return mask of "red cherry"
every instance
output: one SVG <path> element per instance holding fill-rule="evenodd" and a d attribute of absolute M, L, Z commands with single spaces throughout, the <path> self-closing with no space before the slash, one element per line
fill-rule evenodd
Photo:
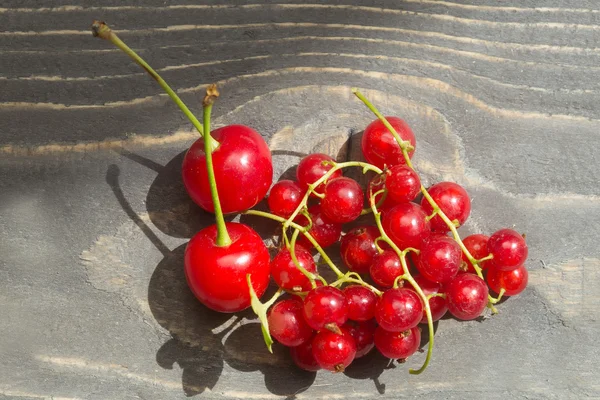
<path fill-rule="evenodd" d="M 321 368 L 336 372 L 343 372 L 347 366 L 349 366 L 354 359 L 356 354 L 357 347 L 354 339 L 347 329 L 341 328 L 341 335 L 325 329 L 319 332 L 313 340 L 312 345 L 313 356 Z"/>
<path fill-rule="evenodd" d="M 463 225 L 469 216 L 471 209 L 471 202 L 467 192 L 463 187 L 453 182 L 441 182 L 429 187 L 428 192 L 439 207 L 451 221 L 458 220 L 459 225 Z M 444 221 L 437 215 L 430 220 L 432 230 L 442 232 L 447 232 L 450 230 Z M 430 215 L 434 211 L 426 198 L 422 198 L 421 204 L 426 214 Z"/>
<path fill-rule="evenodd" d="M 374 257 L 378 254 L 377 248 L 374 241 L 380 236 L 378 228 L 374 226 L 361 226 L 353 229 L 343 236 L 340 247 L 341 258 L 350 271 L 356 272 L 360 274 L 368 273 Z"/>
<path fill-rule="evenodd" d="M 258 297 L 262 296 L 269 284 L 269 253 L 261 238 L 253 229 L 246 225 L 227 221 L 226 228 L 232 241 L 230 245 L 221 247 L 216 245 L 217 235 L 217 225 L 212 225 L 198 232 L 189 242 L 186 248 L 184 261 L 186 278 L 190 288 L 199 301 L 211 309 L 221 312 L 235 312 L 243 310 L 250 306 L 250 297 L 246 275 L 251 274 L 252 287 Z"/>
<path fill-rule="evenodd" d="M 363 209 L 363 204 L 364 194 L 360 186 L 355 180 L 345 177 L 340 177 L 331 180 L 326 184 L 323 191 L 324 196 L 321 202 L 321 209 L 323 213 L 330 221 L 341 224 L 350 222 L 359 217 Z"/>
<path fill-rule="evenodd" d="M 448 309 L 446 299 L 438 296 L 435 296 L 428 299 L 433 322 L 440 320 L 446 313 Z M 441 284 L 432 282 L 426 279 L 421 275 L 415 275 L 413 278 L 426 296 L 445 292 Z M 425 310 L 423 310 L 423 316 L 420 323 L 427 323 L 427 319 Z"/>
<path fill-rule="evenodd" d="M 333 166 L 327 162 L 334 162 L 333 158 L 325 154 L 315 153 L 306 156 L 302 159 L 297 167 L 296 174 L 298 183 L 304 190 L 308 190 L 308 185 L 314 183 L 329 171 Z M 342 176 L 341 170 L 337 170 L 329 177 L 328 181 Z M 325 184 L 322 183 L 314 189 L 316 193 L 322 194 Z"/>
<path fill-rule="evenodd" d="M 492 266 L 497 269 L 506 271 L 514 269 L 524 264 L 528 255 L 528 248 L 524 238 L 517 232 L 511 229 L 503 229 L 496 232 L 489 238 L 488 245 L 489 252 L 493 255 L 493 259 L 489 261 Z"/>
<path fill-rule="evenodd" d="M 514 296 L 519 294 L 526 288 L 528 281 L 528 272 L 524 265 L 521 266 L 509 271 L 505 271 L 494 268 L 490 268 L 487 273 L 486 280 L 489 286 L 494 292 L 499 293 L 501 289 L 505 289 L 504 295 L 509 296 Z"/>
<path fill-rule="evenodd" d="M 347 300 L 342 291 L 331 286 L 323 286 L 311 290 L 306 296 L 304 300 L 304 317 L 309 326 L 318 331 L 324 328 L 328 328 L 327 325 L 334 325 L 338 327 L 342 326 L 346 321 L 348 317 L 347 306 Z"/>
<path fill-rule="evenodd" d="M 344 326 L 348 331 L 355 341 L 357 347 L 355 358 L 359 358 L 369 353 L 374 348 L 374 335 L 377 325 L 373 319 L 361 322 L 348 321 Z"/>
<path fill-rule="evenodd" d="M 387 165 L 388 167 L 399 164 L 406 164 L 400 147 L 392 134 L 379 119 L 369 124 L 364 131 L 361 142 L 361 147 L 364 157 L 369 163 L 373 164 L 382 169 Z M 416 145 L 415 136 L 406 122 L 399 118 L 395 117 L 385 117 L 396 131 L 401 139 L 409 141 L 414 148 Z M 411 159 L 415 150 L 411 150 L 408 154 Z"/>
<path fill-rule="evenodd" d="M 466 237 L 462 240 L 465 246 L 471 255 L 476 259 L 480 259 L 485 257 L 489 255 L 489 251 L 487 245 L 489 238 L 488 236 L 481 234 L 474 234 Z M 467 267 L 467 271 L 458 271 L 461 272 L 473 273 L 474 275 L 476 272 L 469 260 L 463 252 L 462 259 Z M 490 265 L 486 262 L 479 263 L 479 267 L 482 269 L 486 269 Z"/>
<path fill-rule="evenodd" d="M 381 327 L 378 327 L 375 332 L 374 337 L 374 344 L 383 356 L 392 359 L 406 359 L 417 351 L 419 347 L 421 339 L 421 332 L 417 326 L 403 332 L 390 332 L 385 330 Z"/>
<path fill-rule="evenodd" d="M 427 214 L 422 207 L 414 203 L 403 203 L 397 205 L 382 215 L 382 224 L 385 231 L 393 242 L 401 249 L 405 249 L 409 247 L 420 248 L 422 241 L 431 234 L 430 225 L 426 218 Z"/>
<path fill-rule="evenodd" d="M 415 291 L 405 288 L 394 288 L 385 291 L 377 303 L 375 315 L 378 324 L 384 329 L 391 332 L 402 332 L 414 327 L 421 321 L 424 308 L 422 301 Z"/>
<path fill-rule="evenodd" d="M 281 180 L 273 185 L 267 199 L 269 208 L 273 214 L 277 215 L 284 218 L 289 218 L 300 204 L 304 196 L 305 192 L 296 182 L 289 180 Z"/>
<path fill-rule="evenodd" d="M 389 195 L 394 202 L 399 203 L 409 202 L 415 199 L 420 192 L 421 183 L 418 174 L 411 168 L 405 165 L 395 165 L 388 169 L 385 185 Z"/>
<path fill-rule="evenodd" d="M 312 225 L 309 232 L 321 247 L 325 248 L 330 246 L 337 242 L 340 237 L 343 225 L 329 221 L 322 213 L 320 205 L 316 205 L 309 208 L 308 211 L 312 221 Z M 312 248 L 313 246 L 303 235 L 299 237 L 298 242 L 307 248 Z M 300 226 L 308 226 L 308 222 L 303 215 L 299 215 L 295 220 Z"/>
<path fill-rule="evenodd" d="M 370 276 L 380 287 L 388 288 L 392 287 L 396 278 L 404 273 L 400 260 L 395 252 L 391 250 L 387 250 L 380 254 L 376 255 L 370 268 Z"/>
<path fill-rule="evenodd" d="M 385 175 L 381 174 L 376 176 L 370 180 L 368 186 L 366 194 L 367 194 L 367 203 L 365 207 L 371 208 L 368 196 L 372 193 L 374 194 L 385 188 Z M 384 193 L 375 196 L 375 203 L 377 207 L 378 211 L 383 212 L 391 208 L 397 204 L 391 197 L 387 194 L 382 204 L 378 204 L 381 200 Z"/>
<path fill-rule="evenodd" d="M 253 207 L 264 198 L 272 182 L 273 169 L 271 154 L 268 146 L 262 137 L 249 127 L 241 125 L 231 125 L 211 131 L 211 136 L 221 144 L 212 153 L 214 171 L 218 189 L 219 197 L 223 213 L 237 213 Z M 210 190 L 204 150 L 204 140 L 200 137 L 190 148 L 183 159 L 182 174 L 184 184 L 193 201 L 208 212 L 215 212 Z"/>
<path fill-rule="evenodd" d="M 269 310 L 268 317 L 269 330 L 271 334 L 277 341 L 286 346 L 291 347 L 297 346 L 311 339 L 313 335 L 313 331 L 303 318 L 303 304 L 301 300 L 294 298 L 283 300 L 278 302 Z"/>
<path fill-rule="evenodd" d="M 445 286 L 448 309 L 453 316 L 461 320 L 471 320 L 476 318 L 481 315 L 488 302 L 488 287 L 484 281 L 476 275 L 467 273 L 457 275 L 449 284 Z"/>
<path fill-rule="evenodd" d="M 346 287 L 343 291 L 347 300 L 348 312 L 348 319 L 356 321 L 366 321 L 374 318 L 376 306 L 378 299 L 377 295 L 367 288 L 359 285 L 353 285 Z"/>
<path fill-rule="evenodd" d="M 321 369 L 320 365 L 318 364 L 313 355 L 312 348 L 312 343 L 313 339 L 311 339 L 306 342 L 298 346 L 290 348 L 290 354 L 295 364 L 300 368 L 304 370 L 313 372 Z"/>
<path fill-rule="evenodd" d="M 454 278 L 458 272 L 461 265 L 462 253 L 460 246 L 454 239 L 447 236 L 439 235 L 432 235 L 423 241 L 418 257 L 417 268 L 422 275 L 430 281 L 443 284 L 448 282 Z"/>
<path fill-rule="evenodd" d="M 273 259 L 270 266 L 271 271 L 271 275 L 278 286 L 285 290 L 302 292 L 309 291 L 312 287 L 309 279 L 297 268 L 292 259 L 291 252 L 287 249 L 283 248 Z M 316 272 L 316 266 L 311 253 L 300 245 L 296 244 L 295 249 L 295 254 L 298 261 L 301 266 L 308 271 L 314 273 Z"/>

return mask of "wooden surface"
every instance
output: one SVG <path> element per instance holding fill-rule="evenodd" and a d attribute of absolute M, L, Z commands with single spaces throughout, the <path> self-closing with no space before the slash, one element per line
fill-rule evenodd
<path fill-rule="evenodd" d="M 254 398 L 393 398 L 421 396 L 431 399 L 567 399 L 600 398 L 597 308 L 600 304 L 599 100 L 600 4 L 583 0 L 357 1 L 305 2 L 143 1 L 65 1 L 4 0 L 0 12 L 0 382 L 0 398 L 21 399 Z M 473 215 L 462 231 L 490 233 L 506 225 L 528 234 L 530 286 L 524 294 L 501 303 L 500 314 L 481 323 L 444 320 L 438 325 L 432 366 L 422 376 L 410 376 L 407 369 L 423 362 L 423 353 L 392 369 L 382 357 L 368 357 L 342 374 L 297 372 L 282 347 L 269 356 L 261 342 L 260 331 L 249 312 L 229 317 L 206 311 L 188 292 L 182 272 L 182 252 L 189 237 L 212 220 L 189 201 L 179 178 L 182 153 L 198 135 L 156 84 L 118 50 L 91 36 L 88 27 L 94 18 L 105 20 L 164 76 L 198 114 L 204 85 L 217 81 L 223 94 L 215 109 L 216 126 L 242 122 L 263 133 L 273 150 L 276 177 L 290 173 L 302 154 L 321 150 L 341 159 L 357 156 L 360 132 L 373 117 L 349 92 L 358 85 L 385 113 L 406 118 L 417 135 L 416 166 L 427 184 L 450 178 L 466 186 L 473 198 Z M 244 218 L 268 238 L 275 226 L 260 220 Z"/>

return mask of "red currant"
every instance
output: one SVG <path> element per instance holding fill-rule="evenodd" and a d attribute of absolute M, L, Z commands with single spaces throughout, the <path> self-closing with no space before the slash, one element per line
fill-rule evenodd
<path fill-rule="evenodd" d="M 343 292 L 347 299 L 348 313 L 348 319 L 356 321 L 366 321 L 372 319 L 375 314 L 375 310 L 378 298 L 377 295 L 367 288 L 359 285 L 354 285 L 344 288 Z"/>
<path fill-rule="evenodd" d="M 360 186 L 355 180 L 345 177 L 340 177 L 330 180 L 325 186 L 324 191 L 324 196 L 321 201 L 321 209 L 324 215 L 331 221 L 335 223 L 348 223 L 359 217 L 363 209 L 363 204 L 364 194 Z"/>
<path fill-rule="evenodd" d="M 309 291 L 312 287 L 309 279 L 297 268 L 292 259 L 291 253 L 288 249 L 284 248 L 271 260 L 271 275 L 278 286 L 285 290 L 302 292 Z M 312 273 L 316 273 L 316 266 L 311 253 L 302 246 L 297 244 L 295 245 L 295 254 L 298 262 L 303 268 Z"/>
<path fill-rule="evenodd" d="M 377 303 L 375 315 L 378 324 L 384 329 L 391 332 L 401 332 L 416 326 L 421 321 L 424 309 L 422 301 L 415 291 L 405 288 L 394 288 L 385 291 Z"/>
<path fill-rule="evenodd" d="M 306 190 L 308 189 L 308 185 L 314 183 L 326 174 L 330 170 L 334 167 L 331 163 L 335 162 L 331 157 L 325 154 L 315 153 L 306 156 L 302 159 L 297 167 L 296 174 L 299 185 Z M 337 170 L 330 176 L 328 180 L 332 180 L 343 175 L 342 174 L 341 170 Z M 324 182 L 314 189 L 315 193 L 323 194 L 323 189 L 325 185 Z"/>
<path fill-rule="evenodd" d="M 341 235 L 342 225 L 340 224 L 329 221 L 323 214 L 320 205 L 316 205 L 309 208 L 308 211 L 312 221 L 312 225 L 309 232 L 320 246 L 324 248 L 328 247 L 337 242 Z M 303 236 L 298 238 L 298 242 L 307 248 L 311 248 L 313 247 L 312 243 Z M 294 220 L 299 224 L 303 226 L 308 226 L 308 222 L 303 215 L 300 215 Z"/>
<path fill-rule="evenodd" d="M 335 327 L 340 327 L 345 323 L 348 317 L 347 304 L 347 300 L 342 291 L 331 286 L 323 286 L 311 290 L 304 299 L 304 317 L 309 326 L 316 330 L 320 330 L 324 328 L 329 328 L 335 330 Z"/>
<path fill-rule="evenodd" d="M 419 347 L 421 339 L 421 332 L 417 326 L 403 332 L 390 332 L 385 330 L 381 327 L 378 327 L 375 332 L 374 337 L 374 341 L 375 345 L 382 355 L 391 359 L 406 359 L 417 351 Z"/>
<path fill-rule="evenodd" d="M 418 256 L 417 268 L 421 274 L 430 281 L 443 284 L 449 282 L 458 272 L 461 265 L 461 259 L 462 252 L 460 246 L 454 239 L 447 236 L 439 235 L 431 235 L 429 238 L 425 239 L 422 245 L 420 254 Z"/>
<path fill-rule="evenodd" d="M 523 265 L 509 271 L 505 271 L 494 268 L 490 268 L 487 273 L 486 279 L 490 288 L 495 292 L 499 293 L 501 289 L 505 290 L 504 295 L 509 296 L 514 296 L 519 294 L 526 288 L 528 281 L 528 272 L 524 265 Z"/>
<path fill-rule="evenodd" d="M 451 221 L 457 220 L 460 226 L 466 221 L 470 214 L 471 208 L 471 202 L 467 192 L 463 187 L 453 182 L 441 182 L 431 186 L 428 190 L 429 194 L 444 213 Z M 450 230 L 444 221 L 437 215 L 431 219 L 431 227 L 433 231 L 447 232 Z M 429 203 L 426 198 L 422 198 L 421 204 L 426 214 L 430 215 L 433 211 L 432 207 Z"/>
<path fill-rule="evenodd" d="M 304 370 L 313 372 L 322 369 L 316 360 L 313 355 L 312 347 L 312 343 L 313 339 L 311 339 L 298 346 L 290 348 L 290 352 L 292 359 L 296 365 L 300 368 Z"/>
<path fill-rule="evenodd" d="M 386 166 L 391 166 L 399 164 L 405 164 L 405 160 L 400 146 L 392 134 L 380 120 L 375 120 L 366 127 L 363 133 L 361 143 L 361 147 L 364 157 L 369 163 L 373 164 L 382 169 Z M 408 124 L 400 118 L 394 117 L 385 117 L 396 131 L 402 140 L 409 141 L 413 147 L 417 146 L 414 134 Z M 408 154 L 411 159 L 415 150 L 411 150 Z"/>
<path fill-rule="evenodd" d="M 471 320 L 476 318 L 481 315 L 487 304 L 489 291 L 488 287 L 484 281 L 476 275 L 466 273 L 457 275 L 452 281 L 445 286 L 446 297 L 448 309 L 453 316 L 461 320 Z"/>
<path fill-rule="evenodd" d="M 348 321 L 344 326 L 349 332 L 355 341 L 357 348 L 355 358 L 359 358 L 370 352 L 374 346 L 374 335 L 377 325 L 374 320 L 360 322 Z"/>
<path fill-rule="evenodd" d="M 300 204 L 304 196 L 305 192 L 296 182 L 289 180 L 281 180 L 273 185 L 267 199 L 268 205 L 272 213 L 284 218 L 289 218 Z"/>
<path fill-rule="evenodd" d="M 361 226 L 353 229 L 343 236 L 340 246 L 340 252 L 343 261 L 350 271 L 356 272 L 360 274 L 368 273 L 374 257 L 378 254 L 377 248 L 374 241 L 380 236 L 378 228 L 374 226 Z"/>
<path fill-rule="evenodd" d="M 488 236 L 481 234 L 474 234 L 463 238 L 463 243 L 471 255 L 476 259 L 480 259 L 485 257 L 489 255 L 489 253 L 487 245 L 489 238 Z M 466 271 L 458 271 L 460 272 L 477 273 L 464 253 L 462 255 L 462 259 L 467 267 Z M 488 262 L 483 262 L 478 264 L 481 269 L 486 269 L 488 266 Z"/>
<path fill-rule="evenodd" d="M 278 302 L 269 310 L 268 317 L 269 330 L 271 334 L 277 341 L 286 346 L 291 347 L 297 346 L 311 339 L 313 335 L 313 330 L 305 321 L 303 317 L 303 304 L 301 300 L 293 298 L 284 300 Z"/>
<path fill-rule="evenodd" d="M 388 194 L 394 202 L 399 203 L 409 202 L 415 199 L 418 194 L 419 194 L 421 185 L 419 176 L 413 169 L 405 165 L 394 165 L 388 170 L 385 182 L 385 186 L 388 191 Z"/>
<path fill-rule="evenodd" d="M 341 328 L 342 335 L 326 330 L 320 331 L 315 337 L 312 342 L 312 346 L 313 356 L 321 368 L 336 372 L 343 372 L 347 366 L 349 366 L 354 359 L 356 354 L 357 347 L 354 339 L 347 329 Z"/>
<path fill-rule="evenodd" d="M 524 264 L 528 255 L 528 248 L 524 238 L 517 232 L 511 229 L 501 229 L 493 234 L 489 239 L 488 244 L 488 250 L 494 256 L 490 263 L 494 268 L 505 271 L 514 269 Z"/>
<path fill-rule="evenodd" d="M 396 278 L 404 273 L 400 260 L 395 252 L 391 250 L 387 250 L 380 254 L 376 255 L 370 268 L 370 277 L 380 286 L 386 288 L 392 287 Z"/>
<path fill-rule="evenodd" d="M 427 221 L 427 215 L 421 206 L 410 202 L 396 205 L 396 206 L 382 214 L 382 224 L 385 231 L 393 242 L 402 250 L 409 247 L 420 248 L 421 244 L 431 233 L 429 221 Z"/>
<path fill-rule="evenodd" d="M 437 296 L 435 296 L 428 299 L 433 322 L 440 320 L 446 313 L 448 309 L 447 303 L 445 298 Z M 433 294 L 444 293 L 444 290 L 441 284 L 432 282 L 426 279 L 421 275 L 415 275 L 413 278 L 426 296 L 432 295 Z M 427 323 L 427 317 L 424 309 L 422 318 L 420 323 Z"/>

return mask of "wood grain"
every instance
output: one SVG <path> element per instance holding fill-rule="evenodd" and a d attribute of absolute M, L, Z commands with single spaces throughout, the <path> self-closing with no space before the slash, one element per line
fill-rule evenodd
<path fill-rule="evenodd" d="M 600 5 L 592 0 L 467 0 L 282 1 L 163 0 L 132 1 L 3 0 L 0 10 L 0 255 L 0 397 L 73 399 L 134 398 L 392 398 L 426 396 L 431 399 L 511 398 L 560 399 L 600 398 L 596 374 L 599 365 L 598 320 L 593 314 L 599 299 L 600 173 L 600 108 Z M 360 157 L 360 134 L 373 117 L 351 94 L 350 87 L 359 86 L 387 114 L 405 118 L 417 134 L 416 166 L 426 184 L 450 179 L 465 186 L 473 198 L 473 212 L 460 233 L 490 232 L 508 225 L 528 234 L 530 287 L 523 295 L 500 304 L 501 314 L 478 324 L 444 320 L 438 325 L 433 363 L 424 376 L 409 377 L 405 363 L 391 369 L 382 357 L 369 357 L 343 374 L 305 374 L 293 368 L 286 350 L 278 345 L 273 356 L 266 352 L 251 312 L 220 316 L 200 306 L 187 289 L 181 267 L 186 240 L 213 220 L 190 201 L 180 180 L 181 158 L 197 134 L 157 85 L 121 52 L 91 35 L 88 25 L 95 19 L 104 19 L 128 44 L 146 58 L 199 114 L 203 88 L 216 81 L 223 93 L 215 109 L 215 127 L 233 123 L 249 124 L 263 135 L 273 150 L 275 177 L 294 177 L 294 168 L 304 153 L 325 152 L 340 160 Z M 277 226 L 255 218 L 243 217 L 276 247 Z M 407 365 L 418 366 L 425 356 L 418 354 Z"/>

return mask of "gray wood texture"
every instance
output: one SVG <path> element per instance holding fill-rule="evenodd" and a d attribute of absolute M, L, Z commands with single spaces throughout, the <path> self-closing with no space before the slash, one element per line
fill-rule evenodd
<path fill-rule="evenodd" d="M 597 308 L 600 304 L 600 196 L 599 125 L 600 3 L 586 0 L 321 1 L 133 1 L 3 0 L 0 10 L 0 375 L 0 399 L 60 399 L 292 398 L 567 399 L 600 398 Z M 215 110 L 215 125 L 246 123 L 262 133 L 274 152 L 275 178 L 291 175 L 301 155 L 320 150 L 340 159 L 357 158 L 361 130 L 374 118 L 349 90 L 358 85 L 386 114 L 401 116 L 411 124 L 417 136 L 416 166 L 427 184 L 449 179 L 462 183 L 473 196 L 473 212 L 463 231 L 489 233 L 506 226 L 528 233 L 530 286 L 523 294 L 500 304 L 500 314 L 480 322 L 441 321 L 438 326 L 432 365 L 422 376 L 409 376 L 407 368 L 420 366 L 424 353 L 391 367 L 382 357 L 368 356 L 342 374 L 298 372 L 282 347 L 271 356 L 261 343 L 260 330 L 249 311 L 233 316 L 206 311 L 188 291 L 181 268 L 186 240 L 212 220 L 188 200 L 179 176 L 183 152 L 198 136 L 160 88 L 120 51 L 90 35 L 90 21 L 102 18 L 165 77 L 199 116 L 203 87 L 215 81 L 223 92 Z M 275 224 L 242 216 L 267 238 L 277 230 Z"/>

